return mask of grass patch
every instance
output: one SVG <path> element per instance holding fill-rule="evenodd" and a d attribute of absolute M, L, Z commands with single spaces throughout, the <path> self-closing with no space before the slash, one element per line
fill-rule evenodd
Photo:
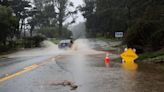
<path fill-rule="evenodd" d="M 60 40 L 56 38 L 49 38 L 48 40 L 54 43 L 54 44 L 58 44 Z"/>
<path fill-rule="evenodd" d="M 123 39 L 112 38 L 100 37 L 96 37 L 96 39 L 106 41 L 119 41 Z"/>
<path fill-rule="evenodd" d="M 150 52 L 144 53 L 140 55 L 139 56 L 139 60 L 143 60 L 153 58 L 159 57 L 163 57 L 164 56 L 164 52 L 162 51 L 158 51 L 156 52 Z"/>
<path fill-rule="evenodd" d="M 13 53 L 19 50 L 17 49 L 11 49 L 9 50 L 4 52 L 0 52 L 0 58 L 1 58 L 5 55 Z"/>

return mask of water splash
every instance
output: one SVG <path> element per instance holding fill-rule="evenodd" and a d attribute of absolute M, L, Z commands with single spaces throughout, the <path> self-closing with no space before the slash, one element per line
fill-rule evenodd
<path fill-rule="evenodd" d="M 42 46 L 44 47 L 38 48 L 33 48 L 27 49 L 23 49 L 11 54 L 5 56 L 10 58 L 21 57 L 26 57 L 41 56 L 52 55 L 63 52 L 62 50 L 59 50 L 57 45 L 49 41 L 44 41 L 43 43 L 42 41 Z"/>
<path fill-rule="evenodd" d="M 76 40 L 75 40 L 73 45 L 70 51 L 69 52 L 69 53 L 74 54 L 88 55 L 93 54 L 101 54 L 105 52 L 99 51 L 97 51 L 91 48 L 93 47 L 90 45 L 92 45 L 90 41 L 87 39 L 78 39 Z"/>
<path fill-rule="evenodd" d="M 78 24 L 73 26 L 69 28 L 72 32 L 73 34 L 73 38 L 76 39 L 82 38 L 86 38 L 86 28 L 85 23 L 80 23 Z"/>

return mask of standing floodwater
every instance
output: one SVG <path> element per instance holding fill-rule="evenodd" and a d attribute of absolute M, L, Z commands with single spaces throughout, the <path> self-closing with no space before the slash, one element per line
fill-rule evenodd
<path fill-rule="evenodd" d="M 163 89 L 164 83 L 164 75 L 163 73 L 164 71 L 155 69 L 156 66 L 150 65 L 137 65 L 139 66 L 138 69 L 134 70 L 128 70 L 124 68 L 120 62 L 113 60 L 111 61 L 110 66 L 111 67 L 106 68 L 104 63 L 103 61 L 104 55 L 102 54 L 98 54 L 100 55 L 80 55 L 64 56 L 68 58 L 62 58 L 62 57 L 57 60 L 57 63 L 63 67 L 64 67 L 64 69 L 68 71 L 69 74 L 70 72 L 73 79 L 71 80 L 75 81 L 79 86 L 78 91 L 76 92 L 164 92 L 164 87 Z"/>
<path fill-rule="evenodd" d="M 52 59 L 47 60 L 48 54 L 53 55 L 53 53 L 61 51 L 53 47 L 57 46 L 48 47 L 50 48 L 54 48 L 51 52 L 47 49 L 47 53 L 45 50 L 41 51 L 44 57 L 37 53 L 36 52 L 37 57 L 25 58 L 19 53 L 17 55 L 23 58 L 16 62 L 15 61 L 11 64 L 4 66 L 6 67 L 1 67 L 1 72 L 2 76 L 13 74 L 15 71 L 18 72 L 25 67 L 29 66 L 33 64 L 38 64 L 43 63 L 44 65 L 37 68 L 33 70 L 17 76 L 0 83 L 0 92 L 164 92 L 164 71 L 158 67 L 158 65 L 139 63 L 122 64 L 118 51 L 118 48 L 112 45 L 117 45 L 121 42 L 111 42 L 107 43 L 103 41 L 99 41 L 92 39 L 86 40 L 88 39 L 77 39 L 74 44 L 77 48 L 64 51 L 60 52 L 61 53 Z M 102 51 L 106 48 L 109 52 L 110 62 L 109 68 L 105 66 L 104 60 L 106 52 Z M 93 50 L 97 49 L 101 51 Z"/>
<path fill-rule="evenodd" d="M 106 67 L 103 60 L 104 60 L 105 54 L 100 52 L 98 53 L 93 53 L 95 52 L 84 43 L 86 43 L 90 41 L 86 40 L 79 40 L 77 45 L 80 45 L 75 53 L 68 56 L 64 56 L 57 59 L 57 64 L 63 67 L 65 71 L 66 69 L 68 73 L 70 73 L 72 80 L 76 82 L 79 86 L 77 90 L 77 92 L 164 92 L 164 87 L 163 89 L 164 83 L 164 77 L 163 70 L 158 70 L 156 69 L 157 65 L 147 65 L 142 63 L 140 64 L 135 63 L 128 65 L 126 65 L 122 64 L 121 59 L 116 61 L 116 57 L 117 59 L 119 58 L 118 54 L 112 54 L 110 53 L 111 62 L 109 67 Z M 86 53 L 91 52 L 88 54 Z M 91 43 L 95 43 L 93 42 L 91 42 Z M 96 52 L 98 52 L 99 51 L 95 51 Z"/>

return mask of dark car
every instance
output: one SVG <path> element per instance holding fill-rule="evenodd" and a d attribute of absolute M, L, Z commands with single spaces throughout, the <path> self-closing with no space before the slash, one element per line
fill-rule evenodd
<path fill-rule="evenodd" d="M 71 47 L 73 43 L 74 42 L 70 39 L 66 39 L 68 40 L 61 40 L 58 45 L 58 48 L 63 49 L 67 49 Z"/>

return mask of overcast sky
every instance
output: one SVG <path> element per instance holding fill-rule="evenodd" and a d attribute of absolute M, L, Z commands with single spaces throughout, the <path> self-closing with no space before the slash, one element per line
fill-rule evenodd
<path fill-rule="evenodd" d="M 76 24 L 81 23 L 79 22 L 84 22 L 85 20 L 83 16 L 82 16 L 80 12 L 79 11 L 77 15 L 78 17 L 76 20 Z M 84 4 L 83 1 L 84 0 L 69 0 L 72 1 L 74 4 L 76 8 L 78 6 Z"/>

